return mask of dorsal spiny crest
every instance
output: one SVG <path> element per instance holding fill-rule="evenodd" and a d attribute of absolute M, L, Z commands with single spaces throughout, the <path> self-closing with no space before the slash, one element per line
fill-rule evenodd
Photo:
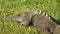
<path fill-rule="evenodd" d="M 41 10 L 37 10 L 36 12 L 38 15 L 42 15 L 43 12 Z"/>
<path fill-rule="evenodd" d="M 46 13 L 41 11 L 40 9 L 39 15 L 44 16 L 46 15 Z"/>
<path fill-rule="evenodd" d="M 44 12 L 43 13 L 40 9 L 39 12 L 39 14 L 40 16 L 44 16 L 48 18 L 49 19 L 51 19 L 49 15 Z"/>
<path fill-rule="evenodd" d="M 46 16 L 47 17 L 48 17 L 47 13 Z"/>
<path fill-rule="evenodd" d="M 50 16 L 47 18 L 51 19 Z"/>
<path fill-rule="evenodd" d="M 35 14 L 39 14 L 37 15 L 41 14 L 41 10 L 37 10 L 36 9 Z"/>
<path fill-rule="evenodd" d="M 49 19 L 51 19 L 51 17 L 47 14 L 44 16 L 47 17 Z"/>
<path fill-rule="evenodd" d="M 45 17 L 48 17 L 46 18 L 51 19 L 49 15 L 45 13 Z"/>
<path fill-rule="evenodd" d="M 41 12 L 43 11 L 39 10 L 39 14 L 41 14 Z"/>
<path fill-rule="evenodd" d="M 47 14 L 44 12 L 42 12 L 42 16 L 45 16 Z"/>
<path fill-rule="evenodd" d="M 37 14 L 37 10 L 36 9 L 35 14 Z"/>
<path fill-rule="evenodd" d="M 52 18 L 46 13 L 45 12 L 45 17 L 46 17 L 50 19 Z"/>

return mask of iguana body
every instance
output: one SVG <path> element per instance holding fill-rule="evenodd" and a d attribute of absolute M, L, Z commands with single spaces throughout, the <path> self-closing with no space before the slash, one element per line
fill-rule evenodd
<path fill-rule="evenodd" d="M 58 24 L 57 25 L 55 21 L 50 15 L 49 17 L 46 13 L 39 11 L 40 12 L 36 11 L 38 12 L 25 12 L 18 14 L 12 16 L 11 18 L 13 21 L 17 21 L 18 23 L 18 21 L 22 24 L 20 25 L 29 26 L 31 24 L 35 27 L 39 29 L 41 28 L 43 32 L 43 34 L 56 34 L 53 32 L 56 32 L 55 28 L 58 29 L 56 28 Z M 60 25 L 59 24 L 59 26 L 60 26 Z M 60 33 L 59 32 L 59 34 L 60 34 Z"/>

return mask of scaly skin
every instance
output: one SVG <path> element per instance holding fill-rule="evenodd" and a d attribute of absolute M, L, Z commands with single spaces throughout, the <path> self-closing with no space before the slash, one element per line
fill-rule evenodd
<path fill-rule="evenodd" d="M 31 20 L 34 15 L 38 14 L 38 12 L 27 11 L 29 12 L 18 13 L 20 14 L 15 14 L 10 17 L 12 19 L 10 20 L 16 21 L 21 23 L 21 25 L 27 26 L 31 24 Z"/>
<path fill-rule="evenodd" d="M 42 29 L 43 33 L 44 34 L 57 34 L 57 32 L 60 34 L 58 31 L 60 27 L 56 26 L 59 25 L 55 23 L 57 22 L 54 20 L 55 19 L 45 13 L 41 12 L 42 11 L 38 12 L 39 11 L 35 12 L 25 12 L 14 15 L 12 15 L 11 20 L 15 21 L 20 22 L 21 25 L 26 26 L 32 25 L 38 29 L 39 32 L 40 27 Z M 57 30 L 56 31 L 56 29 L 57 29 Z"/>
<path fill-rule="evenodd" d="M 60 25 L 57 25 L 57 26 L 54 31 L 54 34 L 60 34 Z"/>

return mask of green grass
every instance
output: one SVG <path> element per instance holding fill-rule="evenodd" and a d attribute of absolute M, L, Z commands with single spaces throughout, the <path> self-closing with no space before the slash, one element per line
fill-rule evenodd
<path fill-rule="evenodd" d="M 60 11 L 59 13 L 60 9 L 60 0 L 0 0 L 0 34 L 38 34 L 38 33 L 36 29 L 37 28 L 35 28 L 32 26 L 26 28 L 17 23 L 10 20 L 9 17 L 11 14 L 22 12 L 28 10 L 28 9 L 33 10 L 39 10 L 39 9 L 45 12 L 54 18 L 58 21 L 60 21 Z"/>

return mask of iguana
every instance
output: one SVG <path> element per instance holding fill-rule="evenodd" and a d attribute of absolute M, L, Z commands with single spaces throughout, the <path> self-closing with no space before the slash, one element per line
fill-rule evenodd
<path fill-rule="evenodd" d="M 11 20 L 15 21 L 20 22 L 21 25 L 23 25 L 23 26 L 28 26 L 31 25 L 37 28 L 38 30 L 41 29 L 44 32 L 42 34 L 55 34 L 56 33 L 56 31 L 58 32 L 57 30 L 58 30 L 58 28 L 60 28 L 60 27 L 57 27 L 60 26 L 60 25 L 57 24 L 57 21 L 53 18 L 44 12 L 42 12 L 41 10 L 37 10 L 38 11 L 32 12 L 32 11 L 27 11 L 27 12 L 19 13 L 19 14 L 16 14 L 11 16 Z M 59 33 L 60 34 L 60 32 Z M 57 29 L 57 30 L 56 29 Z M 59 30 L 60 31 L 60 30 Z"/>

